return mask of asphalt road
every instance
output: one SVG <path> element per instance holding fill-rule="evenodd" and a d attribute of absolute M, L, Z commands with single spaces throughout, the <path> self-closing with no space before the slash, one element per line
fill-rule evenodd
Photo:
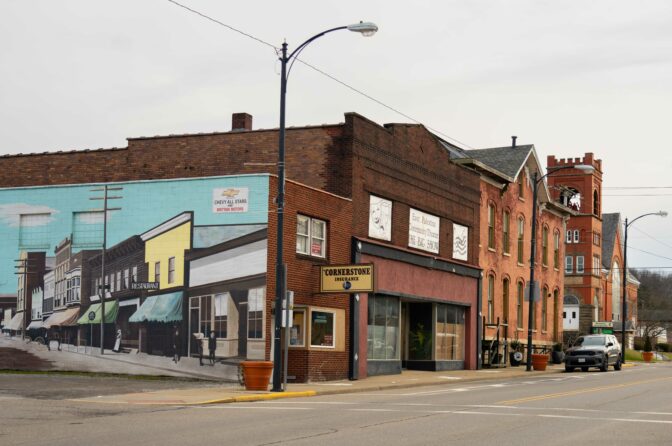
<path fill-rule="evenodd" d="M 448 383 L 444 386 L 420 387 L 409 389 L 260 402 L 189 407 L 116 405 L 72 401 L 65 395 L 60 399 L 42 399 L 15 386 L 13 391 L 0 393 L 0 445 L 65 445 L 82 444 L 105 445 L 163 445 L 184 444 L 261 445 L 280 444 L 303 445 L 508 445 L 565 445 L 595 443 L 601 444 L 672 445 L 672 365 L 657 364 L 640 366 L 604 373 L 598 371 L 557 374 L 504 381 L 498 380 L 474 383 Z"/>

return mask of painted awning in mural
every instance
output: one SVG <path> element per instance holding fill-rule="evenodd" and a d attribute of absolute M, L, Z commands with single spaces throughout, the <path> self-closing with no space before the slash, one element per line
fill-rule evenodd
<path fill-rule="evenodd" d="M 43 321 L 39 320 L 35 320 L 37 321 L 33 321 L 28 325 L 27 330 L 36 330 L 42 327 L 43 325 Z"/>
<path fill-rule="evenodd" d="M 77 324 L 77 320 L 79 317 L 79 306 L 74 308 L 69 308 L 63 311 L 55 312 L 44 321 L 43 327 L 48 329 L 53 327 L 66 326 L 73 326 Z"/>
<path fill-rule="evenodd" d="M 23 325 L 23 313 L 16 313 L 12 318 L 6 327 L 4 327 L 5 329 L 17 331 L 22 329 Z"/>
<path fill-rule="evenodd" d="M 183 292 L 176 292 L 149 296 L 136 312 L 129 318 L 129 322 L 173 322 L 182 320 L 182 300 Z"/>
<path fill-rule="evenodd" d="M 77 323 L 81 325 L 94 324 L 100 324 L 101 320 L 101 303 L 94 303 L 87 310 L 83 312 L 82 316 L 78 319 Z M 119 304 L 117 301 L 105 302 L 105 316 L 104 323 L 115 323 L 119 312 Z M 93 312 L 93 318 L 90 316 Z"/>

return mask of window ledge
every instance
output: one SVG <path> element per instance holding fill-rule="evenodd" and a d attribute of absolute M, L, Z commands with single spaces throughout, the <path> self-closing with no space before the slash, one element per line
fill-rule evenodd
<path fill-rule="evenodd" d="M 300 253 L 296 252 L 296 258 L 299 259 L 312 261 L 320 263 L 328 263 L 328 258 L 324 257 L 318 257 Z"/>
<path fill-rule="evenodd" d="M 510 253 L 506 252 L 503 252 L 502 255 L 506 257 L 511 257 Z"/>
<path fill-rule="evenodd" d="M 495 250 L 497 249 L 493 248 L 488 247 L 488 251 L 490 252 L 494 252 L 493 253 L 497 251 Z"/>

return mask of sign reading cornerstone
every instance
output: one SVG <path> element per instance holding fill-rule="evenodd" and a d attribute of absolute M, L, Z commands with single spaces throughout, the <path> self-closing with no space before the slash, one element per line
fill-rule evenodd
<path fill-rule="evenodd" d="M 373 264 L 356 264 L 354 265 L 347 265 L 325 266 L 320 266 L 320 293 L 345 293 L 372 292 L 374 284 L 374 269 Z"/>

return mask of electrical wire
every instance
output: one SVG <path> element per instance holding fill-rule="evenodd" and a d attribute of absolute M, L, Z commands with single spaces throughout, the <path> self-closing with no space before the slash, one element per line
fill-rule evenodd
<path fill-rule="evenodd" d="M 669 248 L 672 248 L 672 245 L 666 243 L 661 240 L 654 237 L 642 230 L 636 227 L 631 228 L 635 230 L 638 232 L 643 234 L 649 238 Z"/>
<path fill-rule="evenodd" d="M 350 90 L 401 116 L 414 122 L 414 123 L 423 125 L 429 130 L 453 142 L 470 149 L 475 149 L 475 148 L 434 128 L 427 125 L 405 113 L 395 108 L 341 80 L 319 68 L 295 56 L 295 60 L 324 76 Z M 205 19 L 258 42 L 266 46 L 272 47 L 278 56 L 280 49 L 272 44 L 252 35 L 211 17 L 201 12 L 180 3 L 174 0 L 166 0 L 173 4 Z"/>

